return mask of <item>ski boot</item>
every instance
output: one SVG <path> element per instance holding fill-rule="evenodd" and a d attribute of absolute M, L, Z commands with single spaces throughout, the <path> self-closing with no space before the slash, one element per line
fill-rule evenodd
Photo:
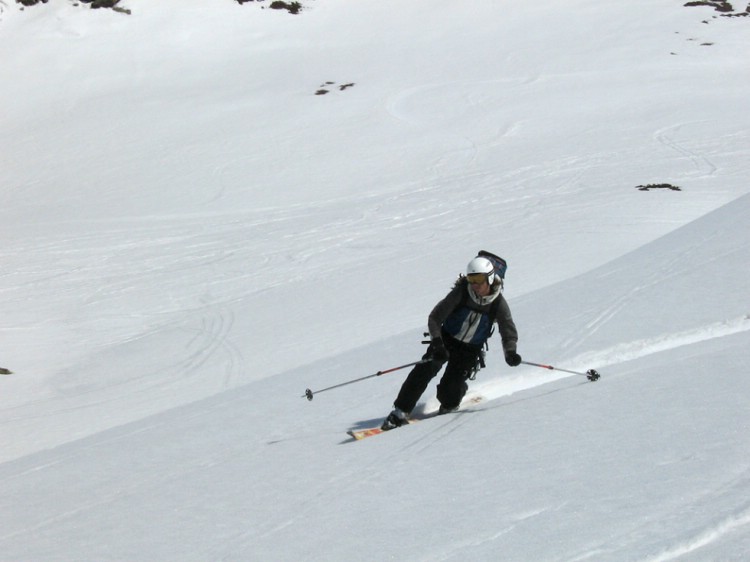
<path fill-rule="evenodd" d="M 408 414 L 404 412 L 398 408 L 394 408 L 394 409 L 387 417 L 384 421 L 381 427 L 382 431 L 387 431 L 395 428 L 400 427 L 409 423 L 408 418 Z"/>

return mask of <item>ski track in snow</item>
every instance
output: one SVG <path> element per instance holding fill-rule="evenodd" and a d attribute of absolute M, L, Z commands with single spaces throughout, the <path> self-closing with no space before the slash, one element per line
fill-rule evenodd
<path fill-rule="evenodd" d="M 693 511 L 705 513 L 710 518 L 709 522 L 697 528 L 685 530 L 685 537 L 654 557 L 648 558 L 643 562 L 666 562 L 679 559 L 683 556 L 693 553 L 707 546 L 718 543 L 723 539 L 743 527 L 750 526 L 750 501 L 746 501 L 734 508 L 729 514 L 715 513 L 705 510 L 701 502 L 697 501 L 691 506 Z M 729 504 L 733 505 L 732 500 L 742 496 L 750 480 L 750 467 L 736 478 L 731 480 L 728 485 L 718 490 L 711 490 L 705 497 L 711 501 L 711 505 L 715 505 L 716 499 L 724 499 L 729 498 Z M 711 552 L 706 552 L 707 558 L 711 556 Z"/>
<path fill-rule="evenodd" d="M 669 149 L 673 150 L 691 160 L 695 167 L 698 177 L 712 176 L 718 170 L 717 166 L 707 158 L 684 147 L 683 143 L 677 141 L 672 137 L 684 127 L 692 123 L 685 123 L 667 127 L 657 130 L 654 134 L 654 138 L 661 144 Z"/>
<path fill-rule="evenodd" d="M 745 331 L 750 330 L 750 313 L 738 318 L 709 324 L 698 328 L 630 342 L 619 344 L 611 348 L 596 352 L 584 354 L 572 360 L 574 364 L 583 365 L 595 364 L 602 365 L 609 365 L 641 358 L 646 356 L 680 347 L 731 335 Z"/>
<path fill-rule="evenodd" d="M 656 557 L 647 559 L 647 562 L 665 562 L 678 559 L 682 556 L 689 554 L 720 539 L 724 536 L 743 526 L 750 525 L 750 507 L 746 507 L 745 509 L 736 514 L 725 518 L 683 544 L 679 545 Z"/>
<path fill-rule="evenodd" d="M 697 328 L 619 344 L 596 352 L 588 352 L 570 359 L 566 361 L 565 369 L 585 371 L 591 367 L 599 370 L 603 367 L 622 363 L 665 351 L 714 339 L 723 337 L 750 330 L 750 312 L 741 317 L 705 325 Z M 505 378 L 487 383 L 476 388 L 486 399 L 493 399 L 506 396 L 556 380 L 573 376 L 577 376 L 558 371 L 550 371 L 540 378 L 524 376 L 518 379 Z M 606 378 L 606 372 L 601 375 Z"/>

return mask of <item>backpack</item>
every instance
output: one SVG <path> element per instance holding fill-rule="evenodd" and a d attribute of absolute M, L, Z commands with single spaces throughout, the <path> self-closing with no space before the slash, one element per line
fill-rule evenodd
<path fill-rule="evenodd" d="M 482 257 L 490 261 L 494 268 L 496 274 L 502 279 L 504 279 L 507 268 L 507 262 L 502 258 L 494 254 L 484 250 L 480 250 L 477 255 L 477 257 Z"/>

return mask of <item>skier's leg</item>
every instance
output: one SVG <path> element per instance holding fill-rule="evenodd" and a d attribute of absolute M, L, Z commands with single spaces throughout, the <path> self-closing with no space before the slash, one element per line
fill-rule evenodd
<path fill-rule="evenodd" d="M 447 367 L 437 387 L 437 396 L 438 400 L 441 404 L 443 410 L 453 410 L 458 408 L 468 389 L 468 385 L 466 381 L 469 377 L 476 362 L 476 352 L 470 349 L 452 350 Z"/>
<path fill-rule="evenodd" d="M 417 402 L 427 387 L 429 383 L 442 368 L 442 363 L 433 361 L 429 361 L 415 366 L 406 378 L 394 403 L 394 407 L 399 409 L 408 414 L 413 410 Z M 428 359 L 432 356 L 429 348 L 427 352 L 422 359 Z"/>

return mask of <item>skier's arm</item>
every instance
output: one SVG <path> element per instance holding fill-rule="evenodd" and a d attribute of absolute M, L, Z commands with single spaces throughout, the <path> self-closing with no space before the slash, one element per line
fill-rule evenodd
<path fill-rule="evenodd" d="M 507 302 L 501 294 L 497 297 L 501 300 L 497 309 L 497 315 L 496 319 L 499 329 L 503 344 L 503 349 L 505 354 L 511 353 L 515 353 L 517 349 L 518 333 Z"/>
<path fill-rule="evenodd" d="M 429 315 L 428 320 L 428 329 L 431 339 L 436 339 L 441 337 L 441 329 L 443 324 L 451 313 L 461 302 L 461 291 L 466 289 L 457 285 L 441 301 L 437 303 Z"/>

